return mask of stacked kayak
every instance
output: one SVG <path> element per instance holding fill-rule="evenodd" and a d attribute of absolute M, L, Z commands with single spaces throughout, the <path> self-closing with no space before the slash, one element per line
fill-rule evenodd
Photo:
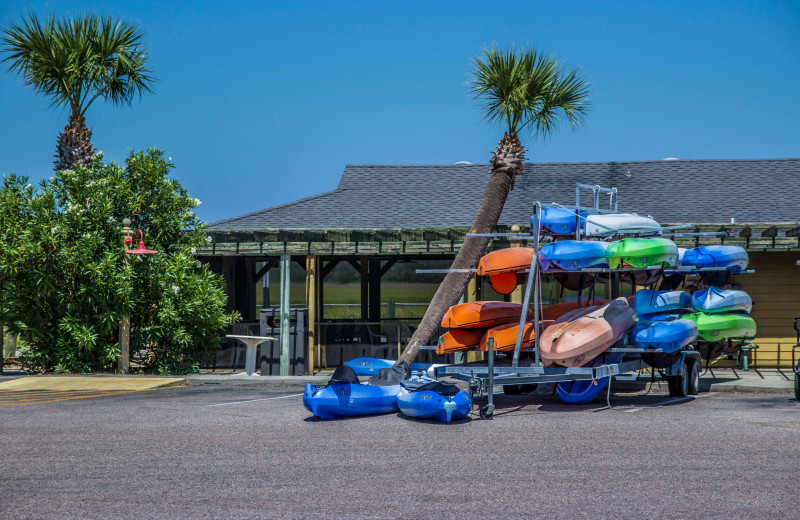
<path fill-rule="evenodd" d="M 703 312 L 684 315 L 684 318 L 696 322 L 698 329 L 698 338 L 703 341 L 714 342 L 731 339 L 737 340 L 754 338 L 756 333 L 756 325 L 754 320 L 750 316 L 742 314 L 710 314 Z"/>
<path fill-rule="evenodd" d="M 681 265 L 686 266 L 694 266 L 700 268 L 709 268 L 718 267 L 727 268 L 734 272 L 740 272 L 746 269 L 749 262 L 749 258 L 745 249 L 739 246 L 714 245 L 710 246 L 703 246 L 686 250 L 681 260 Z"/>
<path fill-rule="evenodd" d="M 579 211 L 579 217 L 574 210 L 563 208 L 548 208 L 542 209 L 539 220 L 539 224 L 544 231 L 554 234 L 563 235 L 575 234 L 578 224 L 581 230 L 585 230 L 586 219 L 591 214 L 584 210 Z M 533 227 L 535 218 L 531 217 L 531 224 Z"/>
<path fill-rule="evenodd" d="M 519 323 L 512 323 L 492 328 L 488 330 L 481 340 L 479 347 L 481 351 L 488 351 L 488 344 L 490 339 L 494 341 L 494 349 L 497 351 L 507 351 L 515 349 L 517 338 L 519 334 Z M 529 321 L 524 324 L 521 347 L 522 349 L 532 348 L 535 337 L 535 329 L 533 321 Z M 539 330 L 541 331 L 554 322 L 549 321 L 541 321 Z"/>
<path fill-rule="evenodd" d="M 575 271 L 591 267 L 607 267 L 606 253 L 609 243 L 600 241 L 587 241 L 565 240 L 546 244 L 540 249 L 539 261 L 542 271 L 559 270 Z"/>
<path fill-rule="evenodd" d="M 493 251 L 482 257 L 477 268 L 477 274 L 481 276 L 488 276 L 492 288 L 500 294 L 510 294 L 517 287 L 517 273 L 521 272 L 530 268 L 534 253 L 532 248 L 515 247 Z"/>
<path fill-rule="evenodd" d="M 482 339 L 485 334 L 487 329 L 483 328 L 458 328 L 448 331 L 439 338 L 436 351 L 438 355 L 475 349 L 479 347 Z"/>
<path fill-rule="evenodd" d="M 692 306 L 692 295 L 684 291 L 657 291 L 646 289 L 642 289 L 636 292 L 634 305 L 635 309 L 640 316 L 653 314 L 680 311 L 691 312 Z"/>
<path fill-rule="evenodd" d="M 450 307 L 441 320 L 441 326 L 447 328 L 488 328 L 516 321 L 519 322 L 522 311 L 522 305 L 517 303 L 492 301 L 478 301 L 459 304 Z M 533 312 L 528 309 L 528 319 L 533 319 Z"/>
<path fill-rule="evenodd" d="M 327 386 L 321 387 L 307 384 L 303 396 L 303 404 L 313 415 L 324 419 L 351 416 L 371 415 L 398 411 L 397 396 L 401 389 L 401 380 L 410 378 L 410 372 L 403 362 L 400 366 L 381 370 L 379 374 L 370 378 L 369 384 L 361 384 L 358 377 L 353 369 L 347 365 L 343 365 L 336 369 Z"/>
<path fill-rule="evenodd" d="M 692 296 L 691 303 L 695 310 L 707 313 L 716 313 L 739 312 L 746 314 L 750 314 L 752 307 L 752 299 L 746 292 L 739 290 L 724 290 L 717 287 L 712 287 L 708 289 L 695 292 Z"/>
<path fill-rule="evenodd" d="M 608 266 L 613 269 L 621 267 L 628 267 L 641 269 L 653 266 L 664 267 L 671 267 L 677 265 L 678 257 L 678 248 L 671 240 L 659 238 L 648 239 L 642 238 L 627 238 L 608 244 L 607 255 Z"/>
<path fill-rule="evenodd" d="M 637 314 L 625 298 L 618 298 L 603 306 L 580 309 L 569 320 L 553 324 L 543 332 L 540 342 L 540 357 L 546 363 L 569 367 L 584 366 L 618 341 L 636 324 Z"/>
<path fill-rule="evenodd" d="M 586 404 L 593 401 L 604 392 L 610 381 L 610 377 L 593 380 L 580 380 L 565 382 L 559 382 L 556 387 L 556 394 L 562 402 L 572 404 Z M 625 354 L 619 353 L 609 353 L 596 358 L 589 365 L 595 367 L 604 364 L 619 363 Z"/>
<path fill-rule="evenodd" d="M 680 359 L 680 350 L 696 342 L 698 335 L 698 328 L 696 323 L 690 319 L 670 318 L 672 319 L 650 320 L 640 321 L 633 328 L 630 334 L 630 341 L 634 347 L 649 350 L 661 350 L 661 352 L 646 352 L 642 354 L 642 360 L 654 368 L 665 368 L 673 364 Z"/>
<path fill-rule="evenodd" d="M 397 405 L 402 413 L 410 417 L 423 418 L 433 418 L 448 424 L 452 419 L 463 419 L 469 416 L 472 406 L 472 400 L 468 392 L 459 389 L 456 385 L 433 381 L 429 381 L 422 384 L 408 383 L 404 382 L 396 397 Z"/>
<path fill-rule="evenodd" d="M 586 219 L 585 231 L 587 236 L 612 236 L 624 234 L 661 234 L 662 230 L 661 226 L 653 219 L 649 217 L 644 217 L 634 214 L 603 214 L 589 215 Z"/>

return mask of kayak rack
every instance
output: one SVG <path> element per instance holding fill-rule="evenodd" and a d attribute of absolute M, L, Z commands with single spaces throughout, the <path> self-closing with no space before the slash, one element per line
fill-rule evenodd
<path fill-rule="evenodd" d="M 602 363 L 596 366 L 568 367 L 544 367 L 539 354 L 541 304 L 541 270 L 538 264 L 538 257 L 542 235 L 540 223 L 542 208 L 555 207 L 573 209 L 576 215 L 576 240 L 587 239 L 580 229 L 581 210 L 599 213 L 618 213 L 618 194 L 616 189 L 576 183 L 576 206 L 543 203 L 536 201 L 533 205 L 532 234 L 508 233 L 468 234 L 467 237 L 484 237 L 532 239 L 534 252 L 529 269 L 519 271 L 529 273 L 525 287 L 517 337 L 510 364 L 497 365 L 493 338 L 488 340 L 487 363 L 471 363 L 439 367 L 435 369 L 436 378 L 446 376 L 468 382 L 471 395 L 478 397 L 487 395 L 487 404 L 480 408 L 480 418 L 490 419 L 494 412 L 494 385 L 520 385 L 588 380 L 594 381 L 635 372 L 652 366 L 644 362 L 642 355 L 663 353 L 662 349 L 642 349 L 629 347 L 629 334 L 625 334 L 616 346 L 605 351 L 602 356 L 608 353 L 623 354 L 620 362 L 607 362 L 601 357 Z M 668 380 L 671 394 L 678 395 L 697 390 L 689 380 L 699 368 L 701 361 L 700 353 L 691 344 L 676 352 L 678 356 L 670 366 L 656 369 Z M 708 268 L 651 266 L 644 268 L 586 268 L 573 271 L 563 270 L 548 270 L 547 274 L 558 272 L 597 274 L 616 274 L 629 271 L 659 270 L 665 274 L 693 274 L 715 271 L 728 271 L 723 267 Z M 535 353 L 533 361 L 520 362 L 522 338 L 528 310 L 533 303 L 534 347 L 523 351 Z M 476 273 L 478 269 L 417 269 L 416 273 Z M 581 207 L 580 202 L 580 188 L 593 189 L 593 207 Z M 606 210 L 599 207 L 600 193 L 609 193 L 611 209 Z M 673 233 L 672 236 L 718 236 L 726 233 Z M 664 229 L 677 229 L 694 226 L 690 224 Z M 753 273 L 753 270 L 742 270 L 731 274 Z M 610 380 L 606 398 L 610 399 Z M 618 288 L 620 280 L 617 275 L 615 284 Z M 634 232 L 625 236 L 637 236 Z"/>

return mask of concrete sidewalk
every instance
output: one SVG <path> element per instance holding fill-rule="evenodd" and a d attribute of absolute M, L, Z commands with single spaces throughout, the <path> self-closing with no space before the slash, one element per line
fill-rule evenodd
<path fill-rule="evenodd" d="M 213 372 L 198 374 L 191 374 L 179 377 L 131 376 L 56 376 L 52 375 L 38 376 L 12 375 L 0 376 L 0 389 L 7 390 L 61 389 L 66 390 L 124 390 L 147 389 L 184 384 L 199 385 L 254 385 L 303 388 L 307 382 L 316 385 L 323 385 L 327 383 L 333 371 L 329 369 L 310 376 L 262 376 L 258 375 L 248 376 L 242 373 Z M 792 394 L 794 389 L 794 374 L 793 370 L 761 369 L 752 368 L 748 371 L 733 369 L 710 369 L 700 376 L 701 391 L 753 393 L 773 393 Z M 649 377 L 642 376 L 638 383 L 618 382 L 611 389 L 629 385 L 644 386 L 649 383 Z M 666 382 L 657 380 L 653 386 L 666 391 Z"/>

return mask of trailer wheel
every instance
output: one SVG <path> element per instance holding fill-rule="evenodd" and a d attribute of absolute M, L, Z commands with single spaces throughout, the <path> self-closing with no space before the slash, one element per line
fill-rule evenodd
<path fill-rule="evenodd" d="M 698 361 L 694 358 L 686 358 L 687 370 L 687 395 L 697 395 L 699 392 L 699 374 Z"/>
<path fill-rule="evenodd" d="M 494 406 L 488 404 L 481 407 L 479 414 L 481 419 L 487 420 L 492 418 L 494 409 Z"/>
<path fill-rule="evenodd" d="M 796 399 L 800 400 L 800 374 L 796 372 L 795 374 L 794 385 L 794 392 Z"/>
<path fill-rule="evenodd" d="M 688 389 L 687 365 L 685 361 L 682 368 L 682 374 L 668 377 L 668 387 L 670 396 L 675 397 L 684 397 L 687 395 Z"/>
<path fill-rule="evenodd" d="M 530 393 L 535 392 L 538 386 L 537 384 L 521 384 L 520 387 L 522 393 Z"/>
<path fill-rule="evenodd" d="M 502 386 L 504 394 L 507 395 L 520 395 L 522 392 L 522 386 L 518 384 L 514 385 L 504 385 Z"/>

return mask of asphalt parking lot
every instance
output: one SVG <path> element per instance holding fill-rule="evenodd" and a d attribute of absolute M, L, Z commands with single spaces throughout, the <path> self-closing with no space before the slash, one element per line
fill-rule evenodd
<path fill-rule="evenodd" d="M 674 399 L 662 392 L 612 394 L 612 409 L 604 409 L 605 403 L 569 407 L 548 396 L 499 396 L 493 420 L 473 419 L 450 424 L 409 419 L 397 414 L 329 421 L 316 420 L 303 407 L 299 388 L 206 385 L 168 388 L 85 399 L 0 407 L 0 517 L 5 518 L 657 518 L 796 518 L 800 502 L 800 403 L 786 394 L 701 393 L 697 398 Z"/>

